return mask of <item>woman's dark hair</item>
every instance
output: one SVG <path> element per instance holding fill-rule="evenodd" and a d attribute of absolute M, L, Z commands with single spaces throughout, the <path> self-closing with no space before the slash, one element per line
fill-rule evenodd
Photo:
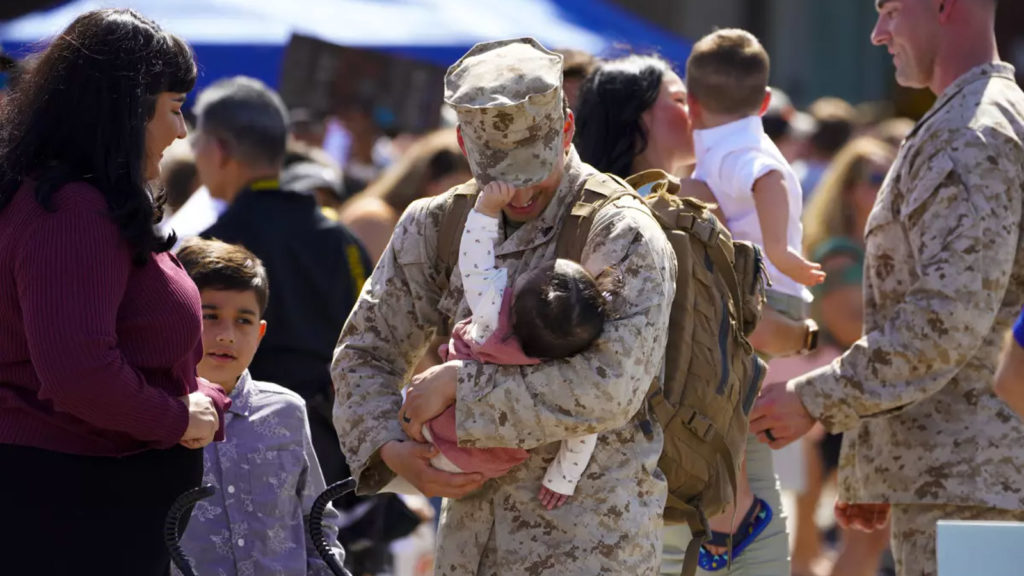
<path fill-rule="evenodd" d="M 152 195 L 145 181 L 146 124 L 153 117 L 158 95 L 164 92 L 185 93 L 194 88 L 196 69 L 191 49 L 184 41 L 132 10 L 96 10 L 81 15 L 40 54 L 0 109 L 0 210 L 8 204 L 26 177 L 36 179 L 35 199 L 50 211 L 52 197 L 64 184 L 84 180 L 104 193 L 111 215 L 133 252 L 133 263 L 143 265 L 151 253 L 169 250 L 175 239 L 160 236 L 153 226 L 162 215 L 162 197 Z"/>
<path fill-rule="evenodd" d="M 625 177 L 631 174 L 634 159 L 648 147 L 647 135 L 641 116 L 657 101 L 666 72 L 671 71 L 671 66 L 660 57 L 649 55 L 631 55 L 618 59 L 604 62 L 583 82 L 577 107 L 575 144 L 581 159 L 601 171 Z"/>
<path fill-rule="evenodd" d="M 536 358 L 566 358 L 586 350 L 601 335 L 605 321 L 613 315 L 612 306 L 621 291 L 621 275 L 610 270 L 603 273 L 595 280 L 579 263 L 559 258 L 552 267 L 533 270 L 523 280 L 516 293 L 512 308 L 513 331 L 526 355 Z"/>

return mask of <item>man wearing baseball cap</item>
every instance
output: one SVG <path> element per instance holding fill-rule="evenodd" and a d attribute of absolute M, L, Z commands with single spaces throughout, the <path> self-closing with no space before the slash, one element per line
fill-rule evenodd
<path fill-rule="evenodd" d="M 419 200 L 409 207 L 341 333 L 332 368 L 336 388 L 335 425 L 361 494 L 377 492 L 398 475 L 427 495 L 448 497 L 440 523 L 435 570 L 444 575 L 533 575 L 656 574 L 659 563 L 661 516 L 667 492 L 657 465 L 663 441 L 659 428 L 645 435 L 636 422 L 648 387 L 660 375 L 675 277 L 675 257 L 665 237 L 640 200 L 625 196 L 599 212 L 581 262 L 593 276 L 610 267 L 623 275 L 622 313 L 605 323 L 603 335 L 590 349 L 572 357 L 531 366 L 506 366 L 461 360 L 438 365 L 413 378 L 405 405 L 400 391 L 423 353 L 436 336 L 449 334 L 452 323 L 470 316 L 459 273 L 445 267 L 438 245 L 442 224 L 455 196 L 499 180 L 515 189 L 501 216 L 501 231 L 494 255 L 514 286 L 516 278 L 554 261 L 559 230 L 595 170 L 581 161 L 571 143 L 575 126 L 562 92 L 562 57 L 528 38 L 478 44 L 447 71 L 445 100 L 457 113 L 459 138 L 475 179 L 438 197 Z M 429 466 L 436 449 L 416 440 L 420 426 L 454 404 L 456 408 L 456 431 L 461 447 L 517 447 L 530 451 L 529 459 L 502 477 L 484 482 L 478 474 L 449 474 Z M 548 511 L 537 497 L 546 468 L 556 454 L 560 440 L 597 432 L 597 447 L 570 502 Z"/>

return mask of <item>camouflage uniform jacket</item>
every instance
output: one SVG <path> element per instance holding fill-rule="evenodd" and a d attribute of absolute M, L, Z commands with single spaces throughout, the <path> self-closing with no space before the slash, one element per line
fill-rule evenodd
<path fill-rule="evenodd" d="M 1014 509 L 1024 509 L 1024 424 L 994 394 L 991 386 L 1003 337 L 1024 301 L 1024 251 L 1021 246 L 1022 193 L 1024 182 L 1024 95 L 1015 83 L 1012 66 L 992 62 L 969 71 L 948 87 L 904 142 L 866 225 L 864 336 L 830 366 L 797 380 L 796 389 L 805 407 L 832 432 L 845 431 L 840 468 L 840 496 L 853 502 L 940 503 Z"/>
<path fill-rule="evenodd" d="M 664 477 L 656 466 L 663 442 L 660 429 L 645 438 L 634 419 L 662 365 L 675 277 L 676 259 L 662 231 L 639 200 L 622 197 L 598 215 L 582 258 L 584 266 L 593 274 L 613 265 L 624 277 L 621 315 L 606 323 L 602 337 L 585 353 L 532 366 L 505 366 L 467 362 L 460 367 L 457 389 L 457 433 L 460 445 L 475 447 L 515 447 L 530 450 L 530 459 L 504 476 L 487 482 L 479 491 L 457 501 L 447 500 L 442 514 L 435 566 L 440 575 L 532 575 L 657 574 L 661 541 L 661 517 L 666 495 Z M 450 287 L 442 292 L 437 253 L 438 230 L 450 195 L 416 201 L 404 214 L 385 253 L 363 291 L 341 335 L 332 369 L 337 391 L 334 422 L 361 493 L 375 493 L 395 476 L 379 459 L 379 448 L 388 441 L 406 438 L 398 423 L 401 387 L 435 334 L 448 335 L 451 322 L 470 316 L 457 269 L 449 276 Z M 567 161 L 561 185 L 544 213 L 509 234 L 496 248 L 497 263 L 513 277 L 554 258 L 560 222 L 593 169 L 581 162 L 573 150 Z M 545 471 L 556 455 L 561 440 L 598 432 L 597 448 L 573 496 L 565 506 L 549 512 L 542 508 L 537 497 Z"/>

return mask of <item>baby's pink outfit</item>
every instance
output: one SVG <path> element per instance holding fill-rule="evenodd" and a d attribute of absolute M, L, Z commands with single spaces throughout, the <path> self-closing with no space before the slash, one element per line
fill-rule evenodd
<path fill-rule="evenodd" d="M 438 351 L 442 361 L 457 360 L 468 360 L 501 365 L 532 365 L 541 363 L 538 359 L 527 356 L 512 333 L 511 316 L 512 288 L 505 288 L 497 328 L 482 344 L 477 344 L 466 334 L 472 319 L 466 318 L 455 325 L 450 343 L 440 346 Z M 474 448 L 458 446 L 456 431 L 456 411 L 454 403 L 440 415 L 427 423 L 434 444 L 446 458 L 464 472 L 482 473 L 488 479 L 501 476 L 528 458 L 527 450 L 507 448 Z"/>

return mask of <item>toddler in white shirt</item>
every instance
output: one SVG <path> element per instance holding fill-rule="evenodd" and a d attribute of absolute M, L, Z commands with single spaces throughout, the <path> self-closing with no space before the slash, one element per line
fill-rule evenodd
<path fill-rule="evenodd" d="M 772 288 L 767 292 L 768 306 L 794 320 L 806 320 L 812 296 L 807 287 L 821 283 L 826 277 L 819 264 L 807 261 L 801 254 L 802 236 L 802 194 L 798 177 L 771 139 L 764 132 L 761 117 L 770 102 L 768 54 L 753 35 L 743 30 L 729 29 L 710 33 L 695 44 L 686 67 L 687 98 L 697 163 L 693 178 L 706 182 L 713 196 L 703 199 L 719 205 L 715 212 L 736 239 L 751 242 L 763 247 Z M 748 560 L 758 573 L 790 573 L 784 525 L 767 501 L 752 493 L 750 478 L 765 479 L 774 486 L 774 475 L 770 455 L 760 454 L 748 469 L 745 457 L 737 488 L 738 511 L 710 518 L 711 537 L 700 550 L 699 567 L 710 572 L 736 561 L 760 536 L 783 545 L 763 545 L 753 558 L 744 558 L 736 567 L 742 571 Z M 748 450 L 764 450 L 761 444 L 748 442 Z M 765 497 L 774 501 L 774 496 L 765 493 Z"/>
<path fill-rule="evenodd" d="M 769 68 L 768 55 L 754 36 L 744 30 L 718 30 L 698 42 L 686 66 L 687 101 L 694 130 L 694 141 L 697 163 L 694 178 L 707 182 L 727 226 L 735 239 L 753 242 L 764 249 L 774 290 L 790 297 L 778 299 L 786 316 L 806 316 L 806 305 L 812 298 L 806 287 L 821 283 L 826 277 L 819 264 L 807 261 L 801 254 L 802 234 L 802 195 L 799 180 L 789 164 L 763 129 L 761 117 L 771 98 L 767 87 Z"/>

